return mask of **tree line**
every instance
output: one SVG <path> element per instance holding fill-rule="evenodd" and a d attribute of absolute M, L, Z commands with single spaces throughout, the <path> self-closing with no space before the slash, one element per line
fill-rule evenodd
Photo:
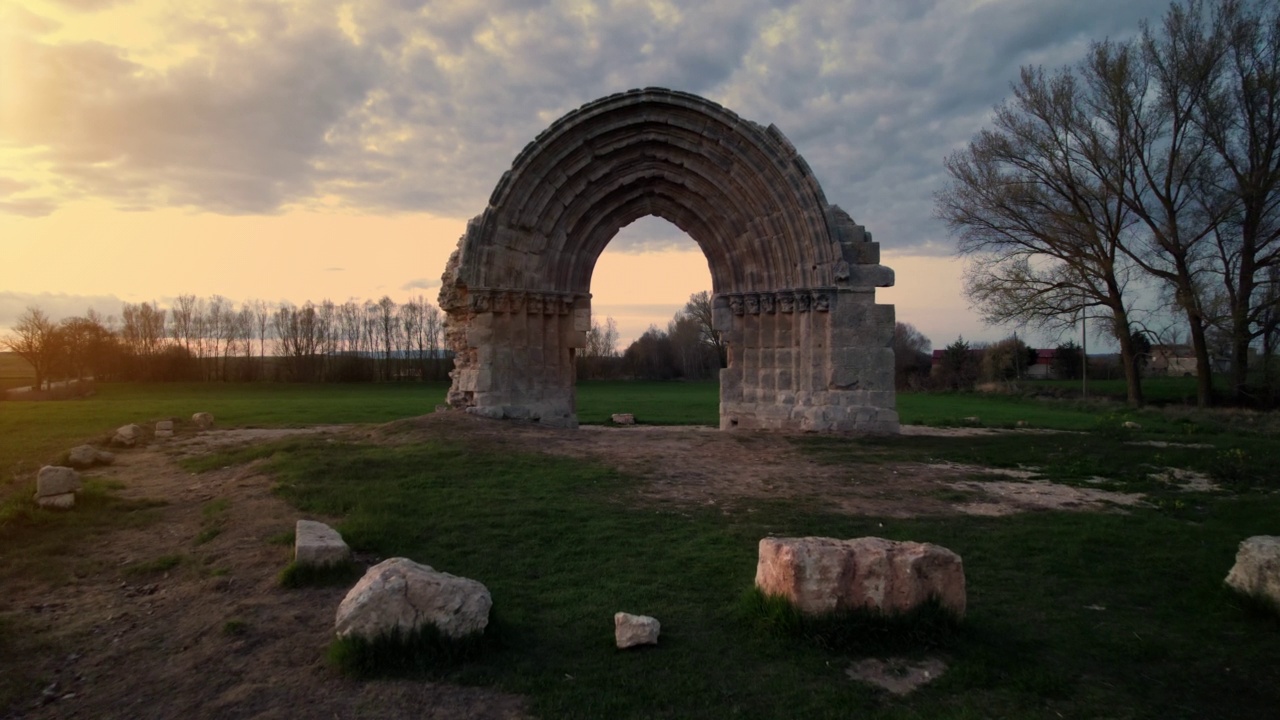
<path fill-rule="evenodd" d="M 235 381 L 269 380 L 318 382 L 337 381 L 433 380 L 445 378 L 452 362 L 442 345 L 442 312 L 420 296 L 398 304 L 386 295 L 377 301 L 279 303 L 252 300 L 239 304 L 217 295 L 207 298 L 182 294 L 169 309 L 154 303 L 124 303 L 119 316 L 103 316 L 91 310 L 84 315 L 53 321 L 39 307 L 28 307 L 1 344 L 32 365 L 37 390 L 56 380 L 91 378 L 106 380 L 169 381 L 178 380 Z"/>
<path fill-rule="evenodd" d="M 578 356 L 577 369 L 579 379 L 628 378 L 654 380 L 697 380 L 718 379 L 720 368 L 724 367 L 727 359 L 727 349 L 719 332 L 712 326 L 712 304 L 710 291 L 702 291 L 691 295 L 685 306 L 674 315 L 664 330 L 652 325 L 620 353 L 617 349 L 618 334 L 614 318 L 606 318 L 603 323 L 593 322 L 587 337 L 587 345 Z"/>
<path fill-rule="evenodd" d="M 1094 42 L 1081 62 L 1058 70 L 1024 67 L 1009 99 L 995 108 L 993 124 L 945 162 L 950 183 L 937 197 L 937 212 L 958 238 L 958 252 L 968 258 L 965 293 L 989 322 L 1026 324 L 1060 332 L 1084 316 L 1105 319 L 1104 329 L 1120 347 L 1130 403 L 1142 404 L 1141 345 L 1164 331 L 1188 337 L 1196 360 L 1198 403 L 1213 403 L 1211 349 L 1216 342 L 1230 355 L 1230 396 L 1242 403 L 1257 395 L 1250 383 L 1250 348 L 1258 349 L 1268 366 L 1280 340 L 1280 2 L 1273 0 L 1175 1 L 1158 25 L 1144 24 L 1137 38 Z"/>

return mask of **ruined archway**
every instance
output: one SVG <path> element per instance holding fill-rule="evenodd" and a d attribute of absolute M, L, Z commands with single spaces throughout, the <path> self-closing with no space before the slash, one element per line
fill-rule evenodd
<path fill-rule="evenodd" d="M 527 145 L 501 179 L 482 214 L 471 220 L 445 270 L 439 304 L 446 314 L 446 340 L 456 357 L 448 403 L 484 416 L 530 419 L 557 426 L 576 426 L 574 357 L 590 325 L 590 278 L 597 258 L 619 229 L 642 216 L 657 215 L 689 234 L 707 256 L 713 283 L 715 323 L 730 345 L 728 367 L 721 371 L 721 427 L 882 432 L 897 432 L 892 356 L 893 307 L 874 303 L 875 288 L 893 285 L 893 271 L 879 264 L 879 245 L 839 207 L 829 204 L 807 164 L 776 126 L 765 128 L 697 95 L 651 88 L 612 95 L 585 105 L 559 119 Z"/>

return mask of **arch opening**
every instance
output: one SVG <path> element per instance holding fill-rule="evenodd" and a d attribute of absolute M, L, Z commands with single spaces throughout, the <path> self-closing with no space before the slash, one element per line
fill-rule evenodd
<path fill-rule="evenodd" d="M 471 221 L 445 271 L 439 303 L 446 313 L 446 338 L 456 355 L 449 404 L 486 416 L 530 419 L 554 425 L 574 426 L 574 357 L 591 325 L 592 275 L 600 254 L 624 226 L 653 215 L 676 225 L 697 243 L 706 258 L 712 281 L 714 326 L 729 343 L 728 366 L 720 372 L 721 427 L 844 431 L 897 432 L 892 351 L 893 307 L 874 303 L 875 288 L 893 284 L 892 271 L 878 264 L 878 244 L 838 206 L 829 205 L 806 163 L 776 127 L 764 128 L 698 96 L 652 88 L 605 97 L 565 115 L 525 148 L 498 184 L 485 211 Z"/>

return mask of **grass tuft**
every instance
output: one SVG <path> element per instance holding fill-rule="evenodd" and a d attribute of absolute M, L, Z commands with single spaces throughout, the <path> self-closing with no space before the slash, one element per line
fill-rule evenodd
<path fill-rule="evenodd" d="M 281 587 L 292 589 L 307 587 L 331 587 L 352 585 L 363 575 L 363 568 L 351 561 L 335 564 L 329 564 L 320 566 L 300 564 L 295 561 L 286 566 L 277 576 Z"/>
<path fill-rule="evenodd" d="M 327 657 L 343 672 L 356 678 L 419 676 L 437 676 L 500 649 L 502 635 L 491 612 L 489 624 L 485 631 L 460 638 L 452 638 L 445 635 L 434 625 L 429 624 L 409 633 L 398 631 L 371 639 L 354 636 L 336 638 L 330 645 Z"/>
<path fill-rule="evenodd" d="M 767 595 L 755 586 L 743 593 L 737 607 L 738 616 L 756 631 L 769 635 L 799 638 L 825 650 L 862 656 L 911 654 L 931 650 L 952 650 L 958 647 L 964 638 L 963 622 L 933 599 L 909 613 L 892 615 L 866 609 L 846 609 L 816 616 L 803 613 L 784 597 Z"/>

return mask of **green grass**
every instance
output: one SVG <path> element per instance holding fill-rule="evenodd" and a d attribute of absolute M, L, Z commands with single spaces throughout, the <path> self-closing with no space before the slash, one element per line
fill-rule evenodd
<path fill-rule="evenodd" d="M 719 425 L 719 387 L 717 382 L 583 381 L 577 385 L 577 403 L 579 422 L 585 424 L 601 424 L 609 422 L 613 413 L 633 413 L 638 424 L 677 425 Z"/>
<path fill-rule="evenodd" d="M 278 574 L 278 581 L 282 587 L 293 589 L 308 587 L 352 586 L 363 575 L 363 568 L 352 561 L 336 563 L 318 566 L 301 564 L 292 561 Z"/>
<path fill-rule="evenodd" d="M 755 502 L 732 516 L 713 509 L 654 507 L 634 496 L 636 480 L 603 466 L 567 459 L 459 444 L 442 435 L 408 446 L 312 442 L 279 449 L 266 461 L 283 495 L 306 512 L 344 517 L 338 528 L 353 547 L 385 556 L 402 556 L 484 582 L 492 592 L 501 627 L 482 651 L 445 662 L 421 663 L 421 655 L 397 653 L 391 667 L 370 665 L 379 653 L 335 648 L 358 671 L 407 673 L 527 694 L 542 717 L 1058 717 L 1264 717 L 1280 702 L 1280 629 L 1221 588 L 1241 538 L 1274 532 L 1280 497 L 1250 490 L 1237 495 L 1190 496 L 1190 509 L 1156 505 L 1121 514 L 1034 513 L 1003 518 L 892 519 L 839 516 L 792 502 Z M 937 542 L 965 558 L 970 613 L 962 625 L 889 633 L 846 622 L 828 626 L 802 625 L 759 600 L 749 610 L 757 540 L 768 535 L 872 536 Z M 941 654 L 951 667 L 941 679 L 905 699 L 891 699 L 844 676 L 856 657 L 890 651 L 896 654 Z M 619 610 L 656 616 L 664 627 L 659 646 L 634 653 L 613 648 L 611 615 Z M 1036 443 L 1023 442 L 1023 458 L 1069 477 L 1086 473 L 1063 465 L 1088 445 L 1064 447 L 1058 460 L 1036 456 Z M 816 442 L 812 450 L 829 462 L 857 464 L 856 450 L 838 451 Z M 915 458 L 963 452 L 963 444 L 925 446 Z M 871 445 L 869 451 L 911 458 L 910 447 Z M 1110 457 L 1124 477 L 1139 475 L 1119 451 Z M 1017 449 L 992 446 L 992 458 Z M 1102 432 L 1079 436 L 1104 443 Z"/>

